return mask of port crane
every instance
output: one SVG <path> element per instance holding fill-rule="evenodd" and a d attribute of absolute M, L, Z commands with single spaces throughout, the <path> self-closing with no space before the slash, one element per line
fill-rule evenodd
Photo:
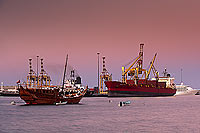
<path fill-rule="evenodd" d="M 154 75 L 157 81 L 159 77 L 159 74 L 154 65 L 153 65 L 155 61 L 155 59 L 157 55 L 157 53 L 156 53 L 153 58 L 153 59 L 150 63 L 150 67 L 148 71 L 145 79 L 149 79 L 149 76 L 152 69 Z"/>
<path fill-rule="evenodd" d="M 154 65 L 154 63 L 156 58 L 157 52 L 154 56 L 153 59 L 150 63 L 150 67 L 148 71 L 145 69 L 143 69 L 143 48 L 144 44 L 140 44 L 140 50 L 139 55 L 129 67 L 128 69 L 125 69 L 125 67 L 122 67 L 122 82 L 124 82 L 125 83 L 128 77 L 129 76 L 131 80 L 134 80 L 136 85 L 137 83 L 138 78 L 139 80 L 139 75 L 141 74 L 142 76 L 140 78 L 142 79 L 144 76 L 144 79 L 149 79 L 149 76 L 152 69 L 154 75 L 157 80 L 158 80 L 159 76 L 159 74 L 156 69 Z"/>
<path fill-rule="evenodd" d="M 104 89 L 104 81 L 111 81 L 112 79 L 112 74 L 110 74 L 107 70 L 105 66 L 105 57 L 102 57 L 103 61 L 103 69 L 100 75 L 100 81 L 99 85 L 100 83 L 99 89 L 99 93 L 102 94 L 107 94 L 106 90 L 105 92 Z"/>
<path fill-rule="evenodd" d="M 29 62 L 29 73 L 27 77 L 27 87 L 43 87 L 50 86 L 50 82 L 51 80 L 49 75 L 48 77 L 48 75 L 44 69 L 43 64 L 43 59 L 39 59 L 41 60 L 41 71 L 39 75 L 37 76 L 35 72 L 32 68 L 32 60 L 30 57 Z"/>
<path fill-rule="evenodd" d="M 29 73 L 27 77 L 27 87 L 29 87 L 36 86 L 37 78 L 36 74 L 32 68 L 32 60 L 33 59 L 29 58 Z"/>
<path fill-rule="evenodd" d="M 128 69 L 125 69 L 125 67 L 122 67 L 122 82 L 126 82 L 128 76 L 130 76 L 130 78 L 135 80 L 136 82 L 139 78 L 139 74 L 143 74 L 142 77 L 145 75 L 146 78 L 146 69 L 143 69 L 143 48 L 144 44 L 140 44 L 140 50 L 139 55 L 135 60 L 129 67 Z"/>

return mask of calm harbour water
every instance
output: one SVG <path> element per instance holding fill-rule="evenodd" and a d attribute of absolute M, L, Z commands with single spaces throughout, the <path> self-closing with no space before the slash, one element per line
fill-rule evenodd
<path fill-rule="evenodd" d="M 12 105 L 9 103 L 13 100 L 18 102 L 22 102 L 19 97 L 0 97 L 0 133 L 17 133 L 40 132 L 44 133 L 49 132 L 84 132 L 82 133 L 91 132 L 137 132 L 166 133 L 170 132 L 175 133 L 192 133 L 190 132 L 199 133 L 200 131 L 200 119 L 199 115 L 200 109 L 199 103 L 200 96 L 177 96 L 175 97 L 138 97 L 116 98 L 95 97 L 89 98 L 83 98 L 79 105 L 63 105 L 57 106 L 53 105 L 27 106 L 23 106 L 23 103 L 17 103 L 17 105 Z M 125 101 L 130 99 L 131 103 L 129 106 L 119 107 L 118 104 L 121 101 Z"/>

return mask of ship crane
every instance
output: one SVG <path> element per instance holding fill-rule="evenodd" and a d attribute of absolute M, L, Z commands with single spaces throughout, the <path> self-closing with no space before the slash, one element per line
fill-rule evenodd
<path fill-rule="evenodd" d="M 152 70 L 154 75 L 157 81 L 159 78 L 159 73 L 156 69 L 154 65 L 152 65 Z"/>
<path fill-rule="evenodd" d="M 125 67 L 122 67 L 122 81 L 106 81 L 105 84 L 108 89 L 108 95 L 109 97 L 130 96 L 173 96 L 176 92 L 175 86 L 174 83 L 174 78 L 170 78 L 170 76 L 164 77 L 159 77 L 159 74 L 156 69 L 154 65 L 155 60 L 157 55 L 156 53 L 150 63 L 150 68 L 146 69 L 142 69 L 143 61 L 143 44 L 140 44 L 140 49 L 139 56 L 134 60 L 132 64 L 128 65 L 131 67 L 126 67 L 129 69 L 125 69 Z M 150 72 L 152 71 L 155 77 L 155 78 L 150 79 Z"/>
<path fill-rule="evenodd" d="M 29 73 L 27 77 L 27 87 L 31 87 L 36 86 L 36 81 L 37 79 L 36 74 L 32 68 L 32 60 L 33 59 L 29 58 Z"/>
<path fill-rule="evenodd" d="M 139 74 L 142 74 L 143 72 L 142 78 L 144 74 L 146 78 L 146 71 L 147 70 L 143 69 L 143 48 L 144 44 L 140 44 L 140 50 L 139 55 L 135 60 L 129 67 L 128 69 L 125 69 L 125 67 L 122 67 L 122 82 L 126 82 L 128 76 L 130 76 L 130 78 L 135 80 L 136 82 L 139 78 Z"/>
<path fill-rule="evenodd" d="M 47 73 L 44 69 L 43 63 L 44 65 L 43 60 L 44 59 L 40 59 L 41 61 L 41 71 L 38 78 L 38 86 L 39 86 L 43 87 L 41 86 L 47 87 L 45 86 L 50 86 L 50 80 L 51 82 L 50 75 L 49 77 Z"/>
<path fill-rule="evenodd" d="M 146 79 L 149 79 L 149 76 L 152 69 L 154 75 L 157 80 L 158 80 L 159 76 L 159 74 L 154 65 L 153 65 L 155 61 L 155 59 L 157 55 L 157 52 L 154 56 L 153 60 L 150 62 L 150 67 L 146 76 Z"/>
<path fill-rule="evenodd" d="M 30 57 L 29 62 L 29 73 L 27 77 L 27 87 L 45 87 L 50 86 L 50 82 L 51 80 L 49 75 L 48 77 L 48 75 L 44 69 L 43 64 L 43 59 L 41 59 L 41 71 L 39 75 L 36 75 L 36 74 L 32 68 L 32 60 Z"/>
<path fill-rule="evenodd" d="M 105 66 L 105 57 L 102 57 L 103 61 L 103 70 L 100 75 L 100 80 L 99 93 L 102 94 L 106 94 L 108 93 L 104 91 L 104 82 L 107 81 L 111 81 L 112 79 L 112 74 L 110 74 L 107 70 Z"/>

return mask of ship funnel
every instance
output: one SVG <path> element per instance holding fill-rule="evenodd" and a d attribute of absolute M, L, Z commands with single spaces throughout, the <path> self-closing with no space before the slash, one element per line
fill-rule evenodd
<path fill-rule="evenodd" d="M 81 84 L 81 77 L 78 76 L 76 79 L 75 83 L 77 84 Z"/>

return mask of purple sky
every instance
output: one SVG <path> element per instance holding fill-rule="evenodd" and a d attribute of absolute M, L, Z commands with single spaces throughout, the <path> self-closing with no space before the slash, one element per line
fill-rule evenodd
<path fill-rule="evenodd" d="M 200 13 L 200 0 L 119 0 L 61 0 L 57 1 L 45 0 L 20 0 L 16 1 L 6 0 L 0 0 L 0 55 L 1 59 L 0 64 L 0 82 L 4 82 L 7 85 L 14 84 L 18 79 L 22 79 L 26 80 L 26 76 L 28 72 L 28 58 L 36 59 L 36 54 L 44 58 L 45 68 L 56 84 L 61 80 L 66 54 L 69 54 L 69 62 L 79 73 L 83 79 L 84 83 L 92 87 L 97 85 L 97 57 L 96 53 L 100 52 L 102 56 L 106 56 L 106 65 L 109 72 L 113 74 L 113 79 L 117 80 L 121 78 L 121 67 L 138 55 L 139 44 L 144 42 L 144 67 L 147 67 L 156 52 L 158 53 L 155 65 L 159 72 L 161 73 L 165 67 L 176 79 L 176 83 L 180 83 L 180 69 L 183 68 L 183 79 L 184 83 L 188 84 L 195 88 L 200 88 L 200 82 L 199 73 L 200 64 L 199 59 L 200 55 L 199 51 L 200 47 Z"/>

